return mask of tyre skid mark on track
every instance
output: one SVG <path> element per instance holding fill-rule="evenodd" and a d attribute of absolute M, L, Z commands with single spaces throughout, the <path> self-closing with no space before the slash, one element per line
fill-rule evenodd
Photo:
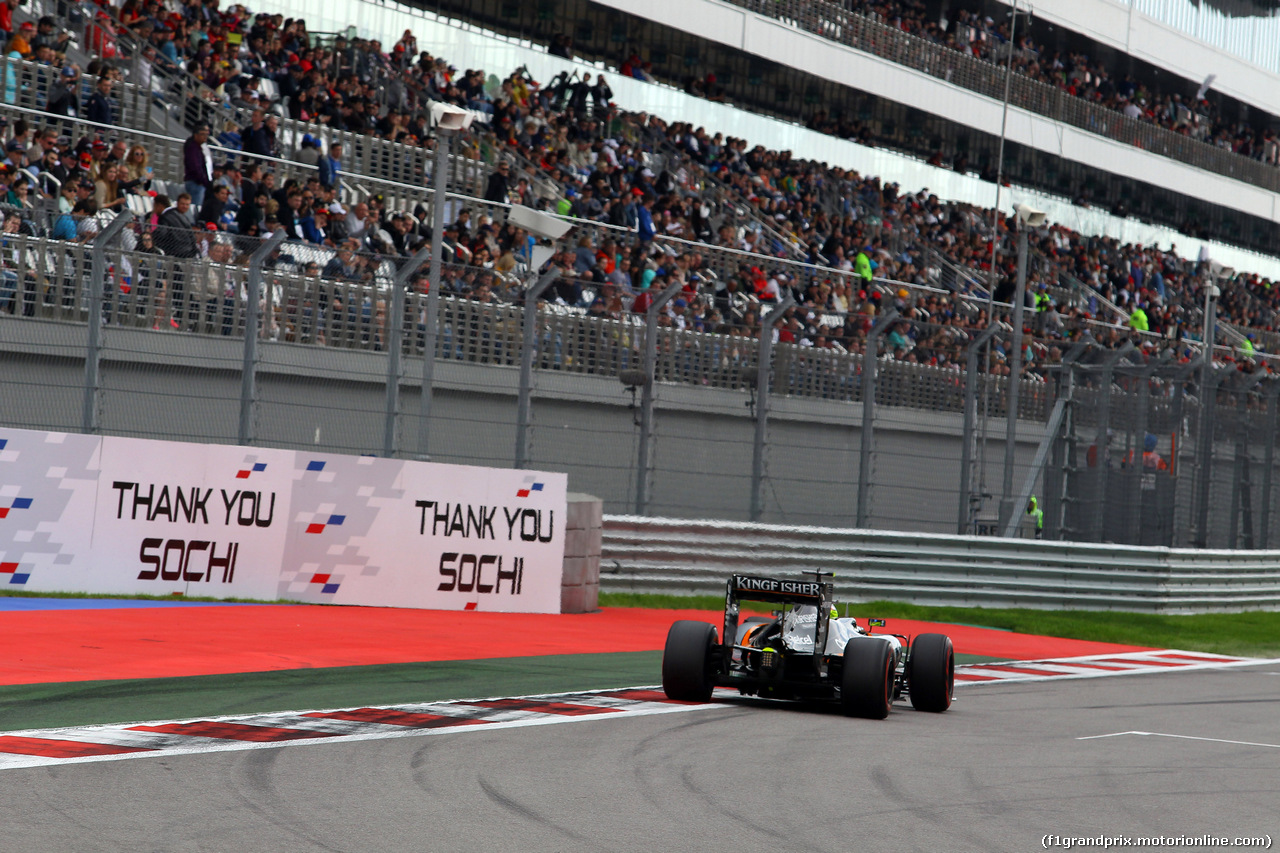
<path fill-rule="evenodd" d="M 412 737 L 725 708 L 723 702 L 698 703 L 669 700 L 656 686 L 519 697 L 499 697 L 384 707 L 282 712 L 174 721 L 106 725 L 0 733 L 0 770 L 212 752 L 290 747 L 400 737 Z M 956 686 L 1106 677 L 1248 666 L 1278 662 L 1166 650 L 1161 651 L 957 666 L 955 680 Z M 718 689 L 715 696 L 723 701 L 737 696 L 736 690 Z"/>
<path fill-rule="evenodd" d="M 579 833 L 568 827 L 554 821 L 544 814 L 516 797 L 501 790 L 497 783 L 482 776 L 478 780 L 478 784 L 487 798 L 498 807 L 563 837 L 588 846 L 593 846 L 592 839 Z"/>

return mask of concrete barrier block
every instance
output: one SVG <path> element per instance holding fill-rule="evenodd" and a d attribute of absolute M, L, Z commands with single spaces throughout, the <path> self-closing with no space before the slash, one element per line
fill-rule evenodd
<path fill-rule="evenodd" d="M 565 533 L 565 546 L 564 553 L 565 559 L 576 558 L 588 556 L 589 536 L 589 531 L 581 529 L 567 529 Z"/>
<path fill-rule="evenodd" d="M 583 587 L 580 585 L 562 586 L 561 591 L 561 613 L 579 613 L 583 612 L 582 608 L 583 602 Z"/>
<path fill-rule="evenodd" d="M 598 584 L 583 584 L 574 586 L 563 586 L 561 593 L 561 613 L 577 613 L 592 612 L 598 609 Z"/>
<path fill-rule="evenodd" d="M 562 579 L 562 586 L 579 586 L 593 579 L 598 582 L 598 562 L 594 578 L 588 578 L 588 559 L 584 557 L 574 557 L 566 556 L 563 563 L 564 567 Z"/>
<path fill-rule="evenodd" d="M 582 558 L 584 561 L 583 583 L 599 583 L 600 575 L 600 557 L 598 556 L 589 556 Z"/>
<path fill-rule="evenodd" d="M 602 526 L 602 518 L 603 504 L 602 500 L 594 496 L 581 493 L 569 493 L 567 497 L 567 511 L 565 529 L 588 529 Z"/>

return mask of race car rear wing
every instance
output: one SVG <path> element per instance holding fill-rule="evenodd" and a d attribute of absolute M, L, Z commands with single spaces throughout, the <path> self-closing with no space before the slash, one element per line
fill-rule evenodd
<path fill-rule="evenodd" d="M 815 655 L 820 655 L 825 645 L 829 615 L 834 596 L 834 584 L 829 581 L 766 577 L 734 574 L 727 580 L 723 643 L 732 645 L 736 637 L 739 613 L 739 601 L 745 600 L 775 603 L 805 604 L 816 605 L 818 614 Z M 823 578 L 824 574 L 814 572 L 815 577 Z"/>

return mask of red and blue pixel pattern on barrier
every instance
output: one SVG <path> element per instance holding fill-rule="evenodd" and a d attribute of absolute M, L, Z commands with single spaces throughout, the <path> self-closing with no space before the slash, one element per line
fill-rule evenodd
<path fill-rule="evenodd" d="M 0 562 L 0 575 L 10 575 L 9 583 L 19 585 L 25 584 L 30 579 L 30 572 L 20 572 L 21 564 L 17 562 Z"/>
<path fill-rule="evenodd" d="M 7 518 L 11 510 L 18 510 L 29 509 L 32 504 L 32 498 L 14 498 L 9 507 L 0 507 L 0 519 Z"/>
<path fill-rule="evenodd" d="M 255 462 L 248 468 L 238 470 L 236 476 L 237 479 L 248 479 L 254 473 L 258 473 L 266 471 L 267 467 L 267 463 L 259 462 Z"/>
<path fill-rule="evenodd" d="M 305 532 L 308 534 L 319 534 L 324 532 L 327 526 L 339 526 L 343 524 L 345 520 L 345 515 L 329 514 L 327 521 L 321 522 L 313 522 L 308 525 Z"/>
<path fill-rule="evenodd" d="M 6 574 L 10 576 L 9 583 L 20 585 L 24 584 L 30 579 L 30 572 L 20 572 L 20 563 L 13 561 L 0 562 L 0 575 Z M 15 498 L 11 499 L 9 506 L 0 508 L 0 519 L 6 519 L 12 509 L 29 509 L 33 503 L 31 498 Z M 8 439 L 0 439 L 0 451 L 4 451 L 8 443 Z"/>
<path fill-rule="evenodd" d="M 68 527 L 65 523 L 77 494 L 83 495 L 96 475 L 98 437 L 59 433 L 38 433 L 19 430 L 2 430 L 0 434 L 0 583 L 9 586 L 25 586 L 45 566 L 70 564 L 86 538 L 83 530 Z M 47 448 L 57 447 L 57 464 L 49 464 Z"/>
<path fill-rule="evenodd" d="M 322 587 L 320 591 L 325 594 L 332 594 L 337 592 L 340 587 L 340 582 L 332 582 L 332 575 L 327 573 L 315 573 L 310 580 L 310 584 L 318 584 Z"/>

